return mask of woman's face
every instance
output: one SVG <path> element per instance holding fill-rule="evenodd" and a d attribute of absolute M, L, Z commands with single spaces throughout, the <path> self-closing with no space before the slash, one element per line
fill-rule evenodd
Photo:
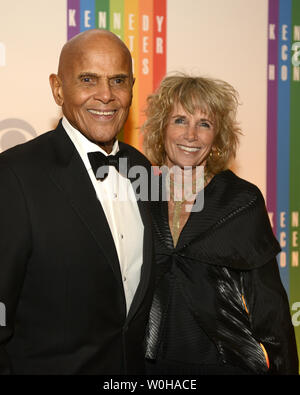
<path fill-rule="evenodd" d="M 204 165 L 213 145 L 215 134 L 214 126 L 212 120 L 208 118 L 208 116 L 200 110 L 196 110 L 194 114 L 190 114 L 184 110 L 180 103 L 174 105 L 173 110 L 170 115 L 165 134 L 165 138 L 166 164 L 169 168 L 175 165 L 182 167 L 189 166 L 196 167 L 194 166 Z"/>

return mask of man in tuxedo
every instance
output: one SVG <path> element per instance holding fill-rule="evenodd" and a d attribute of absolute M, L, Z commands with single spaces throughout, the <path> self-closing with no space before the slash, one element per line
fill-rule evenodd
<path fill-rule="evenodd" d="M 57 74 L 50 75 L 50 83 L 55 101 L 62 108 L 63 116 L 56 129 L 42 135 L 31 141 L 0 154 L 0 228 L 0 302 L 6 306 L 6 325 L 0 327 L 0 372 L 4 374 L 142 374 L 144 366 L 144 334 L 152 298 L 153 278 L 153 251 L 148 202 L 135 199 L 133 184 L 114 164 L 120 158 L 127 161 L 129 169 L 134 166 L 142 166 L 150 172 L 150 164 L 142 154 L 129 145 L 117 141 L 116 137 L 124 125 L 131 105 L 133 84 L 132 61 L 128 49 L 118 37 L 107 31 L 95 29 L 81 33 L 66 43 L 62 50 Z M 106 164 L 106 177 L 97 177 L 102 164 Z M 118 199 L 122 191 L 127 193 L 127 199 Z"/>

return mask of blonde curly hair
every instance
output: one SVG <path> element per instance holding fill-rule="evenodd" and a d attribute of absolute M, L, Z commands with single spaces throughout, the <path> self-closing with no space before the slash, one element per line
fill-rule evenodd
<path fill-rule="evenodd" d="M 203 77 L 195 77 L 181 73 L 180 74 L 170 75 L 165 77 L 156 91 L 147 97 L 147 104 L 146 113 L 147 119 L 141 129 L 144 136 L 143 146 L 145 154 L 154 165 L 161 166 L 165 164 L 166 160 L 166 154 L 164 146 L 165 131 L 175 104 L 181 104 L 185 111 L 191 114 L 200 109 L 203 112 L 211 119 L 214 125 L 215 135 L 212 152 L 207 159 L 206 164 L 206 171 L 211 174 L 215 174 L 227 168 L 230 161 L 235 156 L 239 139 L 240 129 L 236 120 L 236 113 L 238 104 L 238 95 L 235 89 L 229 84 L 221 80 L 214 79 Z"/>

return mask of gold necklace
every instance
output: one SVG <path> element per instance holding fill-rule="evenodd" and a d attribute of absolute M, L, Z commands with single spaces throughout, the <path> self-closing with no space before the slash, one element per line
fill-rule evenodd
<path fill-rule="evenodd" d="M 173 180 L 170 179 L 170 199 L 172 199 L 174 207 L 173 212 L 172 225 L 171 230 L 173 241 L 174 247 L 176 247 L 179 238 L 180 232 L 180 224 L 182 208 L 185 202 L 190 201 L 191 201 L 193 196 L 197 195 L 192 193 L 188 198 L 183 197 L 183 198 L 179 200 L 178 199 L 174 200 L 175 196 L 174 188 L 175 184 Z M 193 188 L 196 184 L 196 180 L 194 180 L 192 184 Z M 171 187 L 172 184 L 172 189 Z"/>
<path fill-rule="evenodd" d="M 184 203 L 188 201 L 188 199 L 184 198 L 180 200 L 174 200 L 174 187 L 176 185 L 174 181 L 170 177 L 169 181 L 170 183 L 169 187 L 170 197 L 173 201 L 174 206 L 171 231 L 174 247 L 176 247 L 180 234 L 180 223 L 182 207 Z M 205 175 L 204 178 L 204 187 L 207 183 L 208 177 L 208 175 Z M 197 180 L 192 181 L 192 189 L 193 190 L 196 184 Z M 193 191 L 192 191 L 192 195 L 189 197 L 191 198 L 196 196 L 199 191 L 197 191 L 194 195 Z M 171 188 L 171 184 L 172 186 L 173 188 Z"/>
<path fill-rule="evenodd" d="M 185 200 L 181 201 L 174 201 L 174 205 L 173 218 L 172 227 L 171 231 L 173 240 L 174 247 L 176 247 L 179 238 L 180 232 L 180 221 L 182 206 Z"/>

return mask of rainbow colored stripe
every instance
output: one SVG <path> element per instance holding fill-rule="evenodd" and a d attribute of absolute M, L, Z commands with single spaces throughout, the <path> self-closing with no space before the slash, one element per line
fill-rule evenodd
<path fill-rule="evenodd" d="M 142 144 L 142 138 L 139 129 L 144 121 L 144 110 L 147 96 L 154 91 L 166 72 L 166 0 L 67 0 L 67 28 L 68 40 L 80 32 L 94 28 L 100 28 L 110 30 L 119 36 L 126 44 L 131 52 L 133 60 L 135 81 L 131 111 L 123 132 L 119 136 L 119 138 L 141 150 Z"/>
<path fill-rule="evenodd" d="M 300 72 L 299 64 L 293 60 L 297 54 L 293 48 L 293 44 L 300 41 L 300 0 L 269 0 L 268 49 L 268 95 L 267 118 L 267 205 L 274 231 L 281 245 L 282 251 L 279 255 L 278 262 L 281 277 L 290 301 L 292 314 L 300 308 L 300 278 L 299 255 L 300 243 L 299 230 L 300 194 Z M 300 321 L 297 314 L 293 322 L 295 327 L 298 346 L 300 351 Z"/>

